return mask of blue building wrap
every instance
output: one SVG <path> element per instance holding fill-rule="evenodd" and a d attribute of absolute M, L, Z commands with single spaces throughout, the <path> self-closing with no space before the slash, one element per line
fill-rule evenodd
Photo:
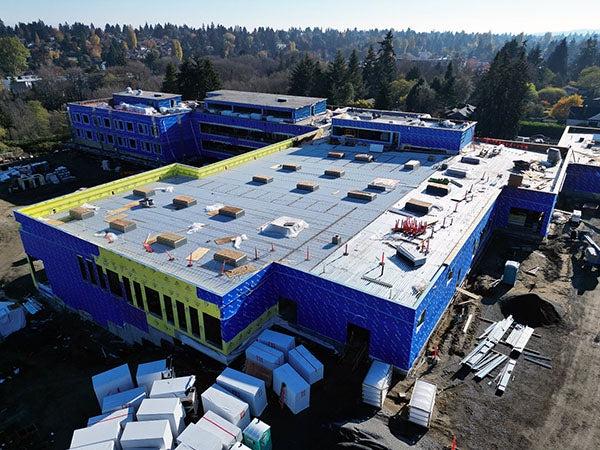
<path fill-rule="evenodd" d="M 536 191 L 508 186 L 505 186 L 497 199 L 494 214 L 494 228 L 504 229 L 509 226 L 509 216 L 512 208 L 519 208 L 542 213 L 541 223 L 537 231 L 540 236 L 544 236 L 547 234 L 553 211 L 558 197 L 556 193 Z"/>
<path fill-rule="evenodd" d="M 596 166 L 573 163 L 569 163 L 566 170 L 566 174 L 561 192 L 563 192 L 570 194 L 589 196 L 588 195 L 596 196 L 600 195 L 600 166 Z"/>

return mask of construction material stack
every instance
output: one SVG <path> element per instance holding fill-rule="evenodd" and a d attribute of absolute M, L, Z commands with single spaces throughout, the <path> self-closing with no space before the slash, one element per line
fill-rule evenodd
<path fill-rule="evenodd" d="M 216 379 L 217 384 L 233 394 L 248 404 L 251 414 L 256 417 L 262 414 L 267 405 L 266 387 L 264 381 L 257 378 L 230 368 L 226 368 Z"/>
<path fill-rule="evenodd" d="M 243 443 L 252 450 L 271 450 L 272 448 L 271 431 L 268 425 L 258 419 L 253 419 L 251 423 L 243 430 Z"/>
<path fill-rule="evenodd" d="M 409 421 L 418 425 L 428 428 L 430 424 L 436 397 L 437 389 L 436 385 L 427 382 L 422 380 L 416 380 L 409 405 Z"/>
<path fill-rule="evenodd" d="M 280 398 L 281 403 L 287 405 L 295 415 L 309 407 L 310 399 L 310 385 L 288 364 L 284 364 L 273 371 L 273 389 Z"/>
<path fill-rule="evenodd" d="M 205 390 L 201 395 L 203 410 L 207 412 L 211 411 L 225 419 L 232 424 L 242 429 L 246 427 L 251 421 L 248 404 L 239 399 L 217 384 L 214 385 Z"/>
<path fill-rule="evenodd" d="M 311 385 L 322 379 L 324 375 L 324 368 L 322 363 L 313 356 L 311 352 L 302 345 L 300 345 L 289 352 L 288 357 L 289 364 Z"/>
<path fill-rule="evenodd" d="M 363 402 L 381 409 L 391 384 L 392 372 L 392 366 L 388 364 L 375 360 L 372 364 L 362 384 L 362 396 Z"/>
<path fill-rule="evenodd" d="M 121 437 L 120 443 L 123 450 L 136 448 L 138 449 L 142 448 L 159 450 L 172 448 L 173 438 L 168 420 L 150 420 L 152 421 L 134 422 L 127 423 Z"/>
<path fill-rule="evenodd" d="M 182 406 L 180 399 L 176 398 L 149 398 L 143 400 L 139 408 L 136 416 L 138 421 L 168 420 L 173 437 L 177 437 L 184 428 L 184 422 L 185 412 Z"/>
<path fill-rule="evenodd" d="M 139 365 L 136 374 L 136 382 L 139 387 L 144 387 L 147 394 L 149 394 L 151 390 L 153 382 L 157 380 L 172 378 L 173 374 L 171 368 L 168 367 L 167 360 L 163 359 L 142 364 Z"/>

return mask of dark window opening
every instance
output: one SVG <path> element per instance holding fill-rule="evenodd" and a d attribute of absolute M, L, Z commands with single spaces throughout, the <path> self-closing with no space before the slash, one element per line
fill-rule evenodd
<path fill-rule="evenodd" d="M 174 319 L 173 306 L 171 297 L 164 295 L 163 298 L 163 303 L 164 301 L 166 319 L 169 324 L 174 325 Z"/>
<path fill-rule="evenodd" d="M 297 303 L 288 299 L 280 299 L 278 305 L 278 309 L 280 317 L 288 322 L 292 324 L 297 324 Z"/>
<path fill-rule="evenodd" d="M 509 226 L 517 227 L 522 228 L 533 231 L 540 231 L 543 221 L 544 213 L 542 212 L 533 211 L 521 208 L 515 208 L 511 208 L 509 213 L 508 222 Z"/>
<path fill-rule="evenodd" d="M 88 277 L 86 268 L 83 257 L 79 256 L 77 256 L 79 268 L 83 279 L 88 281 Z"/>
<path fill-rule="evenodd" d="M 177 314 L 178 324 L 178 328 L 187 332 L 188 329 L 186 315 L 186 309 L 185 305 L 181 302 L 180 301 L 176 301 Z"/>
<path fill-rule="evenodd" d="M 103 289 L 107 289 L 107 285 L 103 270 L 102 269 L 100 266 L 96 265 L 97 273 L 100 287 Z"/>
<path fill-rule="evenodd" d="M 133 294 L 131 290 L 131 284 L 128 278 L 124 276 L 122 278 L 124 290 L 125 290 L 125 297 L 128 303 L 135 305 L 133 298 Z"/>
<path fill-rule="evenodd" d="M 97 284 L 96 273 L 95 264 L 90 260 L 86 260 L 87 264 L 90 282 L 93 284 Z"/>
<path fill-rule="evenodd" d="M 417 327 L 416 325 L 417 331 L 418 331 L 425 321 L 426 315 L 426 309 L 424 309 L 419 316 L 417 323 Z"/>
<path fill-rule="evenodd" d="M 86 138 L 89 140 L 93 139 L 92 138 L 92 132 L 90 131 L 86 131 Z"/>
<path fill-rule="evenodd" d="M 121 285 L 118 274 L 111 270 L 107 269 L 106 268 L 106 273 L 107 275 L 110 292 L 114 295 L 120 297 L 122 297 L 122 292 Z"/>
<path fill-rule="evenodd" d="M 347 333 L 346 342 L 349 347 L 354 348 L 364 348 L 368 349 L 369 345 L 370 337 L 370 331 L 364 328 L 351 323 L 347 324 Z"/>
<path fill-rule="evenodd" d="M 104 118 L 104 127 L 106 128 L 110 128 L 110 119 L 106 118 Z"/>
<path fill-rule="evenodd" d="M 222 348 L 221 323 L 219 319 L 211 316 L 205 313 L 202 313 L 205 333 L 205 338 L 207 342 L 218 348 Z"/>
<path fill-rule="evenodd" d="M 144 287 L 148 312 L 158 317 L 162 318 L 162 312 L 160 302 L 160 297 L 159 293 L 155 290 L 146 286 Z"/>
<path fill-rule="evenodd" d="M 345 136 L 359 139 L 382 142 L 383 143 L 390 143 L 390 133 L 375 130 L 361 129 L 337 126 L 333 127 L 332 134 L 334 136 L 343 137 Z"/>
<path fill-rule="evenodd" d="M 136 281 L 133 282 L 133 283 L 136 301 L 137 305 L 140 309 L 144 309 L 144 305 L 141 287 L 140 283 Z"/>
<path fill-rule="evenodd" d="M 84 114 L 82 117 L 83 117 L 83 123 L 88 124 L 90 123 L 89 116 Z"/>
<path fill-rule="evenodd" d="M 107 135 L 107 139 L 108 143 L 113 144 L 114 142 L 114 137 L 111 135 Z"/>
<path fill-rule="evenodd" d="M 193 335 L 197 337 L 201 337 L 199 318 L 198 312 L 197 308 L 189 307 L 190 319 L 191 331 Z"/>
<path fill-rule="evenodd" d="M 32 273 L 37 283 L 48 284 L 49 280 L 48 280 L 43 261 L 39 259 L 33 257 L 27 254 L 29 262 L 31 273 Z"/>
<path fill-rule="evenodd" d="M 126 123 L 127 129 L 127 131 L 132 132 L 134 131 L 133 123 L 129 122 Z"/>

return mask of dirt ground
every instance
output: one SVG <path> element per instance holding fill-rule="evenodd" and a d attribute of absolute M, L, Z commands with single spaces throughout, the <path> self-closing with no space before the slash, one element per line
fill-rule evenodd
<path fill-rule="evenodd" d="M 597 287 L 600 274 L 582 264 L 582 244 L 570 238 L 569 224 L 558 224 L 546 242 L 526 244 L 503 236 L 493 240 L 466 284 L 468 290 L 483 297 L 479 302 L 458 295 L 428 346 L 439 349 L 440 360 L 432 366 L 425 358 L 408 378 L 396 376 L 383 410 L 378 412 L 360 402 L 361 381 L 369 365 L 351 350 L 339 354 L 300 339 L 325 363 L 325 380 L 312 388 L 310 409 L 296 416 L 280 406 L 275 393 L 269 392 L 269 407 L 262 419 L 272 426 L 274 449 L 392 449 L 405 448 L 436 449 L 449 448 L 454 434 L 461 449 L 495 449 L 600 448 L 600 417 L 596 412 L 600 396 L 597 384 L 600 374 L 600 298 Z M 172 356 L 177 374 L 196 374 L 199 392 L 210 386 L 224 366 L 187 348 L 159 347 L 149 344 L 129 347 L 101 328 L 70 313 L 52 311 L 47 307 L 28 320 L 28 326 L 0 343 L 0 449 L 68 448 L 73 429 L 85 426 L 86 419 L 100 412 L 90 382 L 91 375 L 126 362 L 132 364 Z M 460 371 L 460 359 L 475 347 L 477 337 L 489 324 L 479 318 L 498 320 L 508 313 L 539 322 L 527 347 L 553 359 L 549 370 L 519 358 L 505 395 L 496 396 L 491 378 L 478 382 Z M 66 165 L 79 179 L 72 186 L 51 186 L 17 195 L 0 194 L 0 287 L 8 297 L 19 300 L 33 291 L 11 208 L 110 180 L 100 169 L 100 162 L 75 154 L 58 153 L 52 156 L 52 165 Z M 411 426 L 404 420 L 411 387 L 418 376 L 439 386 L 433 425 L 428 431 Z M 492 282 L 501 278 L 504 262 L 509 259 L 521 262 L 521 270 L 515 288 Z M 505 301 L 509 296 L 534 293 L 544 299 L 543 308 L 523 308 Z M 580 228 L 600 232 L 600 218 L 586 218 Z M 467 334 L 462 331 L 469 313 L 475 315 Z M 508 354 L 508 348 L 499 344 L 496 349 Z M 244 361 L 236 361 L 232 367 L 239 368 Z"/>

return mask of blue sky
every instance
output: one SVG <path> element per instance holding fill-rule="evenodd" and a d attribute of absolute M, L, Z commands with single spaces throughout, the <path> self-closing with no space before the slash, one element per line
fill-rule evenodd
<path fill-rule="evenodd" d="M 50 24 L 79 21 L 86 23 L 93 23 L 97 26 L 116 22 L 137 25 L 148 23 L 167 22 L 196 26 L 212 22 L 227 25 L 242 25 L 247 27 L 268 26 L 279 28 L 318 26 L 342 29 L 355 27 L 361 29 L 377 28 L 414 29 L 420 31 L 438 30 L 467 31 L 520 32 L 535 33 L 547 31 L 565 31 L 585 29 L 596 29 L 600 27 L 600 0 L 373 0 L 171 0 L 0 0 L 0 17 L 7 25 L 40 19 Z"/>

